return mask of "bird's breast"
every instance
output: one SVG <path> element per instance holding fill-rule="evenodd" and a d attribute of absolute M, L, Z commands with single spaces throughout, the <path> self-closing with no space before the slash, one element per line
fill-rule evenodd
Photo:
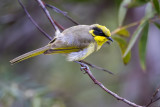
<path fill-rule="evenodd" d="M 97 44 L 98 43 L 93 42 L 95 43 L 91 43 L 88 45 L 89 46 L 77 52 L 73 52 L 68 54 L 67 59 L 69 61 L 77 61 L 85 59 L 85 58 L 98 49 Z"/>

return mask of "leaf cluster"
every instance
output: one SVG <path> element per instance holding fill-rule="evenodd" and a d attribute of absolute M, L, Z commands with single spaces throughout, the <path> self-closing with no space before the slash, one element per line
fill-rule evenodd
<path fill-rule="evenodd" d="M 136 41 L 138 41 L 140 62 L 142 69 L 145 70 L 146 68 L 146 50 L 149 27 L 149 25 L 153 23 L 159 30 L 160 28 L 160 23 L 159 23 L 156 21 L 160 19 L 160 4 L 158 0 L 123 0 L 120 4 L 119 6 L 118 19 L 119 28 L 112 32 L 112 35 L 116 34 L 119 36 L 114 36 L 114 38 L 118 43 L 120 47 L 122 54 L 122 56 L 124 64 L 126 64 L 130 61 L 131 57 L 131 50 L 134 45 L 135 45 Z M 144 5 L 145 5 L 145 14 L 143 17 L 143 18 L 136 22 L 134 22 L 130 24 L 123 26 L 124 21 L 127 13 L 128 9 L 134 8 Z M 131 37 L 130 37 L 130 33 L 128 29 L 129 28 L 134 26 L 138 26 L 137 27 L 133 33 Z M 128 38 L 129 36 L 130 38 L 128 44 L 126 38 Z M 139 38 L 141 39 L 138 39 Z"/>

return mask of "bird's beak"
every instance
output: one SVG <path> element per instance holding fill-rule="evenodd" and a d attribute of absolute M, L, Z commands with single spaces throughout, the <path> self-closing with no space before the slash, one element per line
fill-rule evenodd
<path fill-rule="evenodd" d="M 113 39 L 112 38 L 108 36 L 107 38 L 106 36 L 107 39 L 113 42 Z"/>

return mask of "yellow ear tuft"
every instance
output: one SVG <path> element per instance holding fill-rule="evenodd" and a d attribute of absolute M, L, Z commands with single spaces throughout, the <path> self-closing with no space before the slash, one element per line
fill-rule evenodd
<path fill-rule="evenodd" d="M 93 37 L 97 36 L 93 33 L 94 31 L 94 30 L 90 30 L 89 33 L 92 34 Z"/>

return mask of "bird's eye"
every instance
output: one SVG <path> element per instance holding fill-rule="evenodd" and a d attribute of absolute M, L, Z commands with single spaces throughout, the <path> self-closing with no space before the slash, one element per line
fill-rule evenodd
<path fill-rule="evenodd" d="M 100 29 L 96 27 L 93 28 L 94 32 L 93 33 L 98 36 L 106 36 L 101 29 Z"/>

